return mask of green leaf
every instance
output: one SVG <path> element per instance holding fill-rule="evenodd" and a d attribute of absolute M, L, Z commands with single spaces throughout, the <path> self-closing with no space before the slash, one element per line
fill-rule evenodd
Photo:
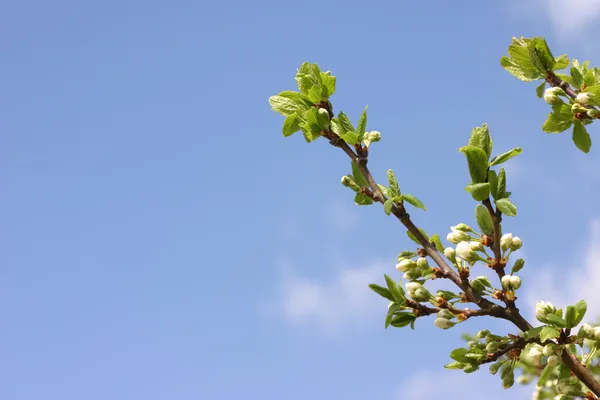
<path fill-rule="evenodd" d="M 482 127 L 477 127 L 473 129 L 469 141 L 467 145 L 477 147 L 483 150 L 487 156 L 487 160 L 491 156 L 492 148 L 492 141 L 487 124 L 483 124 Z"/>
<path fill-rule="evenodd" d="M 458 150 L 464 153 L 467 159 L 470 174 L 473 183 L 484 183 L 486 179 L 487 175 L 487 169 L 488 159 L 485 151 L 478 147 L 470 145 L 463 147 Z"/>
<path fill-rule="evenodd" d="M 354 145 L 358 143 L 358 136 L 355 132 L 351 131 L 348 131 L 339 136 L 349 145 Z"/>
<path fill-rule="evenodd" d="M 406 308 L 403 305 L 404 301 L 402 304 L 394 302 L 388 306 L 388 312 L 385 319 L 385 328 L 387 329 L 391 322 L 393 318 L 395 313 L 404 309 Z"/>
<path fill-rule="evenodd" d="M 491 235 L 493 232 L 493 227 L 492 218 L 489 212 L 485 206 L 478 204 L 475 210 L 475 215 L 476 221 L 482 233 L 486 235 Z"/>
<path fill-rule="evenodd" d="M 321 72 L 319 68 L 316 64 L 306 62 L 301 65 L 296 75 L 296 79 L 299 89 L 303 94 L 307 95 L 312 87 L 316 86 L 320 88 L 322 85 Z"/>
<path fill-rule="evenodd" d="M 550 133 L 559 133 L 564 131 L 570 127 L 573 121 L 573 114 L 571 110 L 571 106 L 561 102 L 552 106 L 553 112 L 549 114 L 548 118 L 544 123 L 542 127 L 543 131 Z"/>
<path fill-rule="evenodd" d="M 589 153 L 591 146 L 591 140 L 590 136 L 585 127 L 580 121 L 576 121 L 574 125 L 572 139 L 578 149 L 579 149 L 585 153 Z"/>
<path fill-rule="evenodd" d="M 538 98 L 542 98 L 544 94 L 545 91 L 546 81 L 543 81 L 540 85 L 536 87 L 536 93 L 538 97 Z"/>
<path fill-rule="evenodd" d="M 342 112 L 341 111 L 338 115 L 338 119 L 345 131 L 349 131 L 356 132 L 356 130 L 353 126 L 350 120 L 346 114 Z"/>
<path fill-rule="evenodd" d="M 420 245 L 421 245 L 421 242 L 409 231 L 407 231 L 407 234 L 410 239 L 416 243 Z M 419 230 L 423 235 L 426 239 L 428 242 L 429 240 L 429 238 L 425 232 L 422 228 L 419 228 Z"/>
<path fill-rule="evenodd" d="M 284 91 L 278 95 L 269 97 L 269 102 L 273 110 L 285 116 L 288 116 L 295 113 L 299 108 L 303 109 L 307 109 L 306 105 L 301 99 L 298 92 Z"/>
<path fill-rule="evenodd" d="M 308 97 L 310 101 L 316 104 L 320 103 L 327 98 L 323 95 L 322 90 L 321 88 L 317 86 L 312 86 L 308 92 Z"/>
<path fill-rule="evenodd" d="M 569 83 L 569 84 L 573 85 L 572 80 L 570 75 L 566 74 L 564 74 L 556 73 L 555 75 L 560 79 L 565 82 Z"/>
<path fill-rule="evenodd" d="M 469 351 L 468 349 L 462 348 L 457 348 L 450 353 L 450 358 L 454 359 L 453 360 L 465 363 L 470 363 L 470 361 L 465 355 L 470 352 Z"/>
<path fill-rule="evenodd" d="M 399 313 L 395 315 L 395 316 L 391 321 L 391 325 L 398 328 L 404 327 L 412 323 L 416 318 L 415 314 L 409 313 Z"/>
<path fill-rule="evenodd" d="M 499 199 L 507 197 L 506 194 L 506 173 L 504 169 L 505 168 L 501 168 L 497 178 L 497 195 L 496 199 Z"/>
<path fill-rule="evenodd" d="M 567 328 L 567 324 L 565 320 L 553 314 L 547 314 L 546 318 L 549 323 L 555 326 L 562 328 Z"/>
<path fill-rule="evenodd" d="M 584 300 L 580 300 L 575 304 L 574 308 L 576 311 L 576 315 L 573 326 L 577 326 L 583 319 L 586 313 L 587 309 L 587 304 Z"/>
<path fill-rule="evenodd" d="M 577 312 L 573 306 L 567 306 L 565 314 L 566 328 L 572 328 L 576 326 L 575 321 L 577 316 Z"/>
<path fill-rule="evenodd" d="M 544 386 L 545 384 L 551 376 L 552 373 L 555 368 L 556 367 L 547 364 L 545 368 L 543 370 L 539 379 L 538 378 L 537 386 L 540 387 Z"/>
<path fill-rule="evenodd" d="M 559 70 L 566 68 L 569 64 L 569 60 L 566 54 L 563 54 L 555 58 L 555 63 L 553 69 L 554 71 Z"/>
<path fill-rule="evenodd" d="M 531 39 L 520 38 L 522 39 L 513 38 L 512 42 L 508 49 L 509 57 L 505 56 L 501 58 L 500 63 L 506 70 L 514 76 L 523 81 L 529 81 L 542 78 L 543 74 L 538 71 L 531 61 L 528 47 L 531 43 Z"/>
<path fill-rule="evenodd" d="M 540 332 L 540 341 L 543 343 L 547 340 L 556 338 L 560 336 L 560 330 L 554 327 L 550 326 L 544 326 Z"/>
<path fill-rule="evenodd" d="M 394 298 L 389 290 L 383 287 L 373 283 L 368 285 L 374 292 L 387 299 L 391 301 L 395 301 Z"/>
<path fill-rule="evenodd" d="M 435 245 L 435 246 L 438 251 L 443 253 L 444 249 L 442 243 L 438 234 L 435 234 L 431 236 L 431 240 Z"/>
<path fill-rule="evenodd" d="M 331 76 L 329 71 L 325 72 L 321 72 L 321 80 L 323 84 L 324 91 L 326 92 L 326 97 L 328 98 L 334 94 L 336 89 L 336 78 L 335 76 Z"/>
<path fill-rule="evenodd" d="M 357 131 L 359 141 L 362 141 L 365 133 L 367 120 L 367 110 L 368 106 L 367 105 L 361 114 L 358 124 Z"/>
<path fill-rule="evenodd" d="M 506 369 L 502 375 L 502 385 L 504 389 L 507 389 L 513 386 L 514 382 L 514 369 L 510 367 Z"/>
<path fill-rule="evenodd" d="M 544 38 L 542 37 L 533 37 L 528 47 L 531 63 L 535 66 L 537 70 L 543 73 L 553 70 L 555 63 L 555 59 L 550 50 Z"/>
<path fill-rule="evenodd" d="M 356 205 L 369 205 L 373 204 L 373 200 L 368 196 L 362 193 L 357 193 L 354 200 Z"/>
<path fill-rule="evenodd" d="M 595 83 L 595 75 L 593 70 L 591 69 L 589 70 L 588 70 L 584 76 L 584 83 L 586 87 L 593 86 Z"/>
<path fill-rule="evenodd" d="M 539 327 L 533 328 L 526 331 L 523 335 L 524 339 L 530 339 L 538 336 L 545 327 L 546 326 L 541 326 Z"/>
<path fill-rule="evenodd" d="M 393 207 L 394 203 L 392 199 L 387 199 L 384 204 L 384 212 L 389 216 Z"/>
<path fill-rule="evenodd" d="M 516 260 L 515 261 L 511 271 L 511 275 L 519 271 L 523 268 L 525 263 L 524 259 L 520 258 Z"/>
<path fill-rule="evenodd" d="M 522 149 L 520 148 L 513 148 L 513 149 L 500 155 L 493 158 L 490 162 L 489 166 L 494 166 L 505 162 L 511 158 L 516 156 L 522 153 Z"/>
<path fill-rule="evenodd" d="M 590 101 L 590 105 L 600 106 L 600 85 L 596 85 L 594 86 L 590 86 L 585 88 L 584 92 L 592 94 L 592 98 Z"/>
<path fill-rule="evenodd" d="M 425 210 L 426 210 L 425 206 L 424 205 L 419 199 L 414 196 L 410 194 L 402 194 L 401 197 L 403 200 L 409 203 L 415 207 Z"/>
<path fill-rule="evenodd" d="M 341 123 L 336 117 L 332 118 L 330 122 L 332 131 L 339 136 L 342 137 L 342 135 L 346 132 Z"/>
<path fill-rule="evenodd" d="M 405 300 L 405 298 L 403 290 L 392 278 L 385 274 L 384 275 L 384 276 L 388 289 L 392 295 L 395 301 L 399 303 L 403 303 Z"/>
<path fill-rule="evenodd" d="M 465 365 L 466 364 L 456 361 L 445 365 L 444 368 L 452 370 L 461 369 L 463 369 Z"/>
<path fill-rule="evenodd" d="M 282 130 L 284 138 L 285 137 L 287 137 L 300 130 L 299 119 L 297 115 L 296 114 L 292 114 L 287 116 L 284 122 Z"/>
<path fill-rule="evenodd" d="M 509 199 L 505 198 L 494 201 L 496 205 L 505 215 L 510 216 L 516 216 L 517 212 L 517 208 Z"/>
<path fill-rule="evenodd" d="M 369 184 L 367 180 L 364 176 L 358 165 L 357 165 L 355 161 L 352 161 L 351 164 L 352 175 L 354 179 L 354 180 L 359 186 L 364 187 L 369 187 Z"/>
<path fill-rule="evenodd" d="M 584 82 L 584 79 L 582 74 L 579 70 L 579 69 L 574 66 L 573 65 L 570 70 L 572 82 L 576 89 L 580 89 Z"/>
<path fill-rule="evenodd" d="M 481 183 L 468 185 L 465 189 L 466 191 L 471 193 L 472 197 L 477 201 L 481 201 L 489 197 L 490 193 L 490 184 L 486 182 L 487 183 Z"/>
<path fill-rule="evenodd" d="M 497 175 L 495 171 L 490 169 L 488 172 L 488 181 L 490 185 L 490 191 L 494 199 L 498 198 L 497 194 L 498 192 L 498 179 Z"/>

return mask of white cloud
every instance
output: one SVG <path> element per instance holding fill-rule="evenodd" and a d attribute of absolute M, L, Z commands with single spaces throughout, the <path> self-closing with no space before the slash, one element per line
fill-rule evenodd
<path fill-rule="evenodd" d="M 332 334 L 352 327 L 369 326 L 364 321 L 382 317 L 381 313 L 385 312 L 385 302 L 368 288 L 368 283 L 380 282 L 384 270 L 389 269 L 389 265 L 379 262 L 373 262 L 363 268 L 344 268 L 336 275 L 329 279 L 319 280 L 300 275 L 291 268 L 286 268 L 281 279 L 279 295 L 276 301 L 278 312 L 286 321 L 294 325 L 313 329 L 321 333 Z"/>
<path fill-rule="evenodd" d="M 600 17 L 600 0 L 538 0 L 550 21 L 560 34 L 571 36 L 578 33 L 581 34 L 583 29 L 588 27 Z"/>
<path fill-rule="evenodd" d="M 561 265 L 553 265 L 541 267 L 529 267 L 530 273 L 535 273 L 535 279 L 529 278 L 528 280 L 532 281 L 526 293 L 526 298 L 529 308 L 523 312 L 529 317 L 535 316 L 535 303 L 540 300 L 549 301 L 559 308 L 572 304 L 582 299 L 588 303 L 588 311 L 584 321 L 594 321 L 600 314 L 600 218 L 591 221 L 589 229 L 581 248 L 569 249 L 560 249 L 564 251 L 570 251 L 572 260 L 569 264 Z"/>
<path fill-rule="evenodd" d="M 489 400 L 501 400 L 510 397 L 522 399 L 531 397 L 532 388 L 516 385 L 508 391 L 502 388 L 500 377 L 491 375 L 485 367 L 472 374 L 466 374 L 461 371 L 453 371 L 441 369 L 437 371 L 420 371 L 407 378 L 397 389 L 393 396 L 393 400 L 406 400 L 410 399 L 429 400 L 439 399 L 454 400 L 478 400 L 482 398 Z"/>

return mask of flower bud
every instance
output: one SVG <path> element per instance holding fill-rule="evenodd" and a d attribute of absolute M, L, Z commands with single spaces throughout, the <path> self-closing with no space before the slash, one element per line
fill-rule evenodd
<path fill-rule="evenodd" d="M 582 112 L 587 113 L 587 111 L 588 109 L 583 105 L 576 102 L 572 105 L 571 110 L 574 113 L 578 113 Z"/>
<path fill-rule="evenodd" d="M 475 335 L 479 338 L 484 338 L 491 333 L 490 332 L 490 331 L 486 329 L 487 330 L 481 330 Z"/>
<path fill-rule="evenodd" d="M 457 324 L 445 318 L 436 318 L 434 322 L 435 326 L 442 329 L 448 329 Z"/>
<path fill-rule="evenodd" d="M 477 279 L 475 279 L 470 282 L 470 285 L 475 292 L 479 294 L 481 294 L 486 288 L 484 284 L 481 280 Z"/>
<path fill-rule="evenodd" d="M 499 342 L 489 342 L 486 347 L 486 351 L 490 353 L 494 353 L 494 352 L 498 351 L 500 344 Z"/>
<path fill-rule="evenodd" d="M 454 231 L 456 230 L 466 232 L 473 232 L 473 230 L 467 225 L 463 223 L 458 224 L 458 225 L 451 227 L 451 230 Z"/>
<path fill-rule="evenodd" d="M 582 324 L 580 328 L 577 336 L 582 337 L 586 339 L 594 340 L 594 328 L 588 324 Z"/>
<path fill-rule="evenodd" d="M 477 256 L 475 252 L 469 247 L 469 243 L 465 241 L 462 241 L 457 244 L 456 249 L 456 255 L 460 258 L 470 263 L 476 260 Z"/>
<path fill-rule="evenodd" d="M 429 267 L 428 263 L 427 258 L 423 257 L 419 257 L 417 260 L 417 267 L 423 270 L 427 270 Z"/>
<path fill-rule="evenodd" d="M 523 243 L 519 237 L 513 237 L 512 242 L 511 250 L 514 251 L 519 250 L 522 246 Z"/>
<path fill-rule="evenodd" d="M 467 241 L 471 239 L 471 238 L 468 233 L 458 230 L 454 230 L 448 234 L 447 237 L 447 241 L 451 243 L 456 244 L 460 243 L 462 241 Z"/>
<path fill-rule="evenodd" d="M 510 284 L 514 290 L 517 290 L 521 285 L 521 280 L 518 276 L 514 275 L 513 275 L 511 276 L 510 277 Z"/>
<path fill-rule="evenodd" d="M 561 95 L 564 95 L 564 91 L 560 88 L 556 87 L 551 87 L 553 88 L 546 89 L 546 90 L 543 97 L 544 97 L 544 101 L 551 105 L 556 104 L 561 101 L 559 97 L 557 96 Z"/>
<path fill-rule="evenodd" d="M 536 318 L 539 321 L 543 323 L 547 323 L 546 315 L 551 313 L 552 314 L 556 313 L 556 308 L 551 303 L 542 301 L 538 301 L 536 305 Z"/>
<path fill-rule="evenodd" d="M 453 263 L 457 262 L 456 261 L 456 256 L 454 248 L 450 247 L 447 247 L 444 251 L 444 255 Z"/>
<path fill-rule="evenodd" d="M 537 359 L 542 356 L 542 351 L 540 351 L 540 348 L 536 346 L 533 347 L 532 346 L 528 353 L 529 357 L 534 358 L 532 359 Z"/>
<path fill-rule="evenodd" d="M 406 287 L 406 291 L 409 293 L 415 292 L 417 289 L 422 287 L 422 284 L 418 282 L 409 282 L 404 286 Z"/>
<path fill-rule="evenodd" d="M 575 101 L 580 104 L 588 104 L 591 100 L 593 98 L 593 94 L 588 92 L 584 92 L 580 93 L 576 96 Z"/>
<path fill-rule="evenodd" d="M 525 263 L 525 261 L 521 258 L 520 258 L 516 260 L 515 261 L 512 268 L 512 272 L 514 273 L 520 271 L 523 267 Z"/>
<path fill-rule="evenodd" d="M 350 188 L 356 192 L 358 192 L 362 189 L 348 176 L 343 176 L 341 179 L 341 183 L 345 186 Z"/>
<path fill-rule="evenodd" d="M 501 279 L 501 284 L 504 290 L 509 290 L 511 289 L 510 282 L 510 276 L 508 275 L 504 275 Z"/>
<path fill-rule="evenodd" d="M 543 349 L 542 354 L 546 356 L 550 356 L 554 354 L 557 348 L 555 344 L 551 343 L 545 345 Z"/>
<path fill-rule="evenodd" d="M 470 241 L 469 244 L 470 249 L 474 251 L 483 251 L 484 249 L 484 247 L 482 243 L 478 241 Z"/>
<path fill-rule="evenodd" d="M 412 268 L 414 269 L 409 269 L 403 276 L 404 279 L 407 280 L 414 280 L 419 278 L 422 276 L 421 271 L 421 270 L 417 268 Z"/>
<path fill-rule="evenodd" d="M 396 265 L 397 270 L 402 272 L 406 272 L 417 267 L 417 265 L 413 260 L 409 259 L 405 259 Z"/>
<path fill-rule="evenodd" d="M 425 302 L 430 300 L 432 296 L 430 292 L 425 288 L 421 286 L 421 287 L 417 289 L 413 292 L 409 294 L 411 298 L 415 301 L 420 302 Z"/>
<path fill-rule="evenodd" d="M 594 331 L 594 339 L 596 340 L 600 340 L 600 327 L 595 327 L 593 331 Z"/>
<path fill-rule="evenodd" d="M 438 318 L 442 318 L 450 320 L 456 317 L 452 312 L 447 309 L 443 308 L 438 311 L 437 316 Z"/>
<path fill-rule="evenodd" d="M 381 138 L 381 133 L 377 131 L 366 132 L 363 138 L 363 140 L 367 146 L 367 148 L 369 144 L 373 142 L 379 142 Z"/>
<path fill-rule="evenodd" d="M 552 355 L 550 356 L 549 356 L 547 361 L 548 365 L 552 366 L 556 366 L 560 364 L 561 362 L 561 360 L 559 356 L 557 355 Z"/>
<path fill-rule="evenodd" d="M 505 251 L 512 247 L 512 243 L 513 237 L 511 233 L 507 233 L 502 236 L 500 240 L 501 248 Z"/>

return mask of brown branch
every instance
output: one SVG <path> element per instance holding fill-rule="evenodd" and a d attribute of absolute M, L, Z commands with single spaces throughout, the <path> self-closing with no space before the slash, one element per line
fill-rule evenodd
<path fill-rule="evenodd" d="M 405 305 L 408 307 L 413 308 L 415 315 L 420 316 L 425 316 L 433 314 L 436 314 L 439 310 L 439 308 L 436 308 L 428 307 L 418 302 L 413 301 L 409 299 L 406 299 Z"/>
<path fill-rule="evenodd" d="M 597 396 L 600 396 L 600 384 L 591 373 L 576 357 L 569 353 L 567 349 L 565 348 L 562 353 L 561 357 L 563 362 L 575 375 L 582 382 Z"/>
<path fill-rule="evenodd" d="M 528 344 L 536 341 L 533 339 L 525 340 L 521 337 L 518 337 L 513 343 L 507 345 L 503 348 L 493 353 L 489 353 L 485 359 L 479 364 L 484 364 L 496 361 L 500 357 L 514 350 L 514 357 L 519 357 L 521 350 Z"/>

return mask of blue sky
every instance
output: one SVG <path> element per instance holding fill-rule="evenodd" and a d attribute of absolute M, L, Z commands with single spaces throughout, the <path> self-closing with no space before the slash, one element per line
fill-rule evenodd
<path fill-rule="evenodd" d="M 599 33 L 590 23 L 600 15 L 600 2 L 587 0 L 587 8 L 567 6 L 544 0 L 497 2 L 353 2 L 296 3 L 276 1 L 166 2 L 117 1 L 6 2 L 0 17 L 2 64 L 0 163 L 3 259 L 0 280 L 0 398 L 13 400 L 38 399 L 384 399 L 433 398 L 461 386 L 464 399 L 477 399 L 489 389 L 491 398 L 505 398 L 498 379 L 484 370 L 469 376 L 442 368 L 450 351 L 461 344 L 460 333 L 478 331 L 481 322 L 473 320 L 447 332 L 434 328 L 433 319 L 418 320 L 416 331 L 382 328 L 386 305 L 365 286 L 391 272 L 398 252 L 412 245 L 399 225 L 376 207 L 358 208 L 338 179 L 350 170 L 346 157 L 320 140 L 307 146 L 299 135 L 284 140 L 280 132 L 282 118 L 268 108 L 268 96 L 293 87 L 295 70 L 304 61 L 316 62 L 339 77 L 333 104 L 356 120 L 364 105 L 369 104 L 369 129 L 382 131 L 383 141 L 373 145 L 370 165 L 378 180 L 393 167 L 404 191 L 417 195 L 429 208 L 411 213 L 420 226 L 443 235 L 458 222 L 472 223 L 474 203 L 462 188 L 469 182 L 465 161 L 456 149 L 465 143 L 473 126 L 489 123 L 497 153 L 521 145 L 523 154 L 508 164 L 508 184 L 521 214 L 504 228 L 522 237 L 527 260 L 520 306 L 528 314 L 537 299 L 565 302 L 584 296 L 592 303 L 600 277 L 600 214 L 598 207 L 600 159 L 595 145 L 587 156 L 576 150 L 568 134 L 548 136 L 540 128 L 549 107 L 535 97 L 535 85 L 521 83 L 501 69 L 498 62 L 513 36 L 545 35 L 555 53 L 600 62 L 600 49 L 577 39 Z M 493 323 L 499 333 L 508 332 L 509 325 Z M 513 396 L 526 396 L 530 389 L 514 389 Z"/>

